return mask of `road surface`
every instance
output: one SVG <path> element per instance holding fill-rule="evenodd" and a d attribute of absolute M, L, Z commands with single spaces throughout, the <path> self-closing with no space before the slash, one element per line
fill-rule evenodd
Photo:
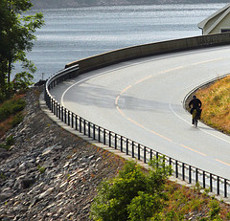
<path fill-rule="evenodd" d="M 183 107 L 183 101 L 186 95 L 197 86 L 214 78 L 221 76 L 230 72 L 230 46 L 221 46 L 212 48 L 173 53 L 128 61 L 90 72 L 84 75 L 59 85 L 51 91 L 51 94 L 68 109 L 89 121 L 149 147 L 161 153 L 183 162 L 228 179 L 230 179 L 230 136 L 225 135 L 199 122 L 198 128 L 193 127 L 191 123 L 191 116 Z"/>

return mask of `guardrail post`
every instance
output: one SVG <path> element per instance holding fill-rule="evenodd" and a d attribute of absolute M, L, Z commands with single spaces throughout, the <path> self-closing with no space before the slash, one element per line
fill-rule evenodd
<path fill-rule="evenodd" d="M 75 117 L 75 130 L 78 130 L 78 119 L 77 121 L 78 118 L 76 114 Z"/>
<path fill-rule="evenodd" d="M 79 130 L 81 134 L 82 132 L 82 118 L 80 116 L 79 121 Z"/>
<path fill-rule="evenodd" d="M 85 136 L 86 134 L 86 120 L 84 118 L 83 123 L 83 130 Z"/>
<path fill-rule="evenodd" d="M 140 144 L 138 144 L 138 160 L 140 160 L 141 159 L 140 154 Z"/>
<path fill-rule="evenodd" d="M 64 118 L 63 113 L 63 105 L 61 108 L 61 120 L 63 123 L 63 116 Z"/>
<path fill-rule="evenodd" d="M 120 151 L 123 152 L 123 137 L 121 135 L 120 140 Z"/>
<path fill-rule="evenodd" d="M 100 133 L 101 129 L 99 125 L 98 130 L 98 142 L 101 142 L 100 135 Z"/>
<path fill-rule="evenodd" d="M 106 129 L 104 129 L 104 145 L 106 145 Z"/>
<path fill-rule="evenodd" d="M 150 160 L 154 159 L 153 158 L 153 152 L 151 148 L 150 153 Z"/>
<path fill-rule="evenodd" d="M 68 121 L 68 126 L 70 126 L 70 111 L 67 111 Z"/>
<path fill-rule="evenodd" d="M 159 154 L 160 153 L 156 152 L 156 163 L 157 169 L 159 166 Z"/>
<path fill-rule="evenodd" d="M 47 100 L 48 104 L 49 109 L 51 109 L 51 99 L 52 98 L 48 97 L 48 102 Z M 47 94 L 47 96 L 48 96 L 48 95 Z"/>
<path fill-rule="evenodd" d="M 205 183 L 205 171 L 203 171 L 203 186 L 204 190 L 206 186 Z"/>
<path fill-rule="evenodd" d="M 95 124 L 93 124 L 93 140 L 95 140 Z"/>
<path fill-rule="evenodd" d="M 227 179 L 224 179 L 224 196 L 226 199 L 228 194 L 227 193 Z"/>
<path fill-rule="evenodd" d="M 55 100 L 53 99 L 52 103 L 53 103 L 52 107 L 52 111 L 54 114 L 55 116 Z"/>
<path fill-rule="evenodd" d="M 54 99 L 53 106 L 53 113 L 56 117 L 56 101 Z"/>
<path fill-rule="evenodd" d="M 59 115 L 59 103 L 57 101 L 56 106 L 56 116 L 58 119 Z"/>
<path fill-rule="evenodd" d="M 189 166 L 189 184 L 193 183 L 192 182 L 192 172 L 191 174 L 192 170 L 192 169 L 190 165 Z"/>
<path fill-rule="evenodd" d="M 91 135 L 91 126 L 89 121 L 88 123 L 88 136 L 90 139 Z"/>
<path fill-rule="evenodd" d="M 56 108 L 56 116 L 59 117 L 59 103 L 57 103 Z"/>
<path fill-rule="evenodd" d="M 59 107 L 58 111 L 59 113 L 58 117 L 60 120 L 61 116 L 61 107 L 59 103 L 59 105 L 58 109 Z"/>
<path fill-rule="evenodd" d="M 185 178 L 185 165 L 186 164 L 182 163 L 182 179 L 184 182 Z"/>
<path fill-rule="evenodd" d="M 74 128 L 74 115 L 72 111 L 71 114 L 71 127 Z"/>
<path fill-rule="evenodd" d="M 196 168 L 196 183 L 198 183 L 198 168 Z"/>
<path fill-rule="evenodd" d="M 129 155 L 129 150 L 128 149 L 129 141 L 127 137 L 126 142 L 126 155 Z"/>
<path fill-rule="evenodd" d="M 210 192 L 213 192 L 213 185 L 212 178 L 212 174 L 210 174 Z"/>
<path fill-rule="evenodd" d="M 169 158 L 169 166 L 172 167 L 172 158 Z M 170 175 L 172 175 L 172 171 L 170 167 Z"/>
<path fill-rule="evenodd" d="M 144 146 L 144 163 L 146 163 L 146 146 Z"/>
<path fill-rule="evenodd" d="M 115 132 L 115 139 L 114 137 L 115 141 L 115 149 L 117 149 L 117 134 Z"/>
<path fill-rule="evenodd" d="M 109 147 L 111 147 L 111 131 L 109 131 Z"/>
<path fill-rule="evenodd" d="M 178 178 L 178 161 L 176 160 L 175 166 L 176 178 Z"/>
<path fill-rule="evenodd" d="M 219 176 L 217 176 L 217 195 L 220 195 L 220 183 Z"/>
<path fill-rule="evenodd" d="M 166 167 L 165 160 L 165 156 L 163 156 L 163 160 L 162 164 L 163 162 L 163 168 L 165 172 L 165 165 Z"/>
<path fill-rule="evenodd" d="M 51 105 L 50 109 L 53 114 L 53 99 L 51 97 Z"/>
<path fill-rule="evenodd" d="M 65 107 L 64 112 L 64 123 L 66 124 L 67 121 L 66 116 L 66 112 L 67 112 Z"/>
<path fill-rule="evenodd" d="M 132 158 L 136 157 L 134 155 L 134 141 L 132 141 Z"/>
<path fill-rule="evenodd" d="M 56 109 L 55 107 L 56 111 L 55 109 L 56 115 L 57 118 L 58 116 L 58 103 L 56 101 Z"/>

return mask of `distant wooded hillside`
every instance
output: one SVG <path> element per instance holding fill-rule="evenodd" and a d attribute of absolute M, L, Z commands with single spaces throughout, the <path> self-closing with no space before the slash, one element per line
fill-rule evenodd
<path fill-rule="evenodd" d="M 107 6 L 112 5 L 110 6 L 119 5 L 139 5 L 144 4 L 142 5 L 153 4 L 174 4 L 183 3 L 187 4 L 198 3 L 229 3 L 229 0 L 32 0 L 33 3 L 35 8 L 62 8 L 77 7 L 98 6 Z"/>

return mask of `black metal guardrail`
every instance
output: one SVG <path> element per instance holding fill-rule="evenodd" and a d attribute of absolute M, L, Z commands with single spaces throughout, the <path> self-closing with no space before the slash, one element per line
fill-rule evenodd
<path fill-rule="evenodd" d="M 44 92 L 44 98 L 46 103 L 48 107 L 54 115 L 67 125 L 92 139 L 109 146 L 115 149 L 119 150 L 127 155 L 147 163 L 154 157 L 157 159 L 162 156 L 166 165 L 170 165 L 173 170 L 172 175 L 190 184 L 195 183 L 199 183 L 200 186 L 204 188 L 209 188 L 210 192 L 220 195 L 226 198 L 229 196 L 228 189 L 230 189 L 230 180 L 227 179 L 187 164 L 172 158 L 156 151 L 151 148 L 136 142 L 130 139 L 106 129 L 87 120 L 81 117 L 67 109 L 55 100 L 50 94 L 50 90 L 60 83 L 66 80 L 74 78 L 78 75 L 79 67 L 80 66 L 76 65 L 59 72 L 55 75 L 51 77 L 47 80 Z"/>

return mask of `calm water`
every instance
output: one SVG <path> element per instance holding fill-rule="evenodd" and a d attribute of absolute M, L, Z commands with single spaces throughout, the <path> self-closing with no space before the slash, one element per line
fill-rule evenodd
<path fill-rule="evenodd" d="M 42 78 L 42 73 L 44 73 L 44 80 L 59 70 L 63 69 L 66 63 L 83 58 L 105 52 L 125 47 L 171 39 L 186 37 L 190 36 L 201 35 L 201 31 L 197 27 L 198 23 L 225 5 L 226 4 L 209 4 L 187 5 L 178 4 L 176 5 L 165 5 L 106 7 L 96 7 L 72 9 L 64 9 L 42 10 L 45 18 L 46 25 L 41 29 L 36 32 L 38 41 L 36 42 L 32 52 L 28 56 L 35 64 L 38 69 L 35 75 L 34 82 Z"/>

